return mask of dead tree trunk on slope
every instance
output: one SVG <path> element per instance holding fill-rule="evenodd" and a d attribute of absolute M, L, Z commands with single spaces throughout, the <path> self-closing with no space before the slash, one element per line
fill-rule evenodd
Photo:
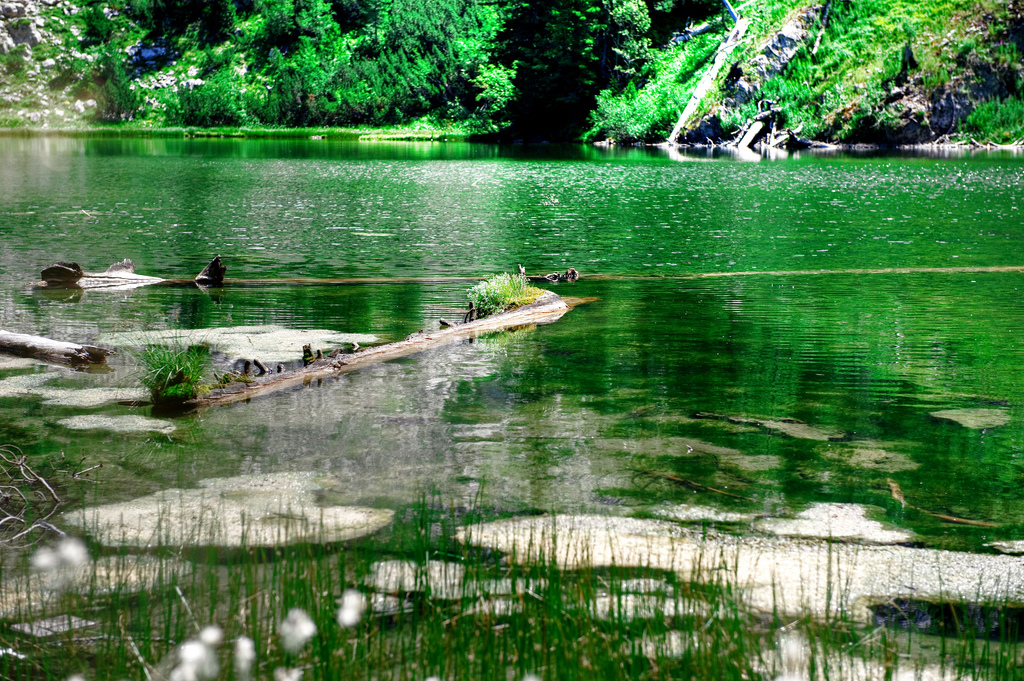
<path fill-rule="evenodd" d="M 667 140 L 669 144 L 677 144 L 679 136 L 692 119 L 704 97 L 713 84 L 732 51 L 739 45 L 748 27 L 749 20 L 742 16 L 737 22 L 733 29 L 721 44 L 711 67 L 700 80 Z"/>

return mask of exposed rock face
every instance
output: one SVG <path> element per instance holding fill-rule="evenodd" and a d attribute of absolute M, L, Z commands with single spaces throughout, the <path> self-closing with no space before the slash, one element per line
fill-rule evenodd
<path fill-rule="evenodd" d="M 23 21 L 13 21 L 6 24 L 7 31 L 15 45 L 28 44 L 31 48 L 41 43 L 42 38 L 35 23 L 26 23 Z"/>
<path fill-rule="evenodd" d="M 722 139 L 723 132 L 719 118 L 713 115 L 703 118 L 696 127 L 686 132 L 683 141 L 689 144 L 705 144 Z"/>
<path fill-rule="evenodd" d="M 854 136 L 857 142 L 887 145 L 912 145 L 941 141 L 960 130 L 961 124 L 981 102 L 1003 99 L 1013 94 L 1019 66 L 997 67 L 966 54 L 956 58 L 956 63 L 949 68 L 951 75 L 949 81 L 936 87 L 927 85 L 917 72 L 920 67 L 911 44 L 903 47 L 900 73 L 881 84 L 886 94 L 883 101 L 872 104 L 873 113 L 855 123 Z M 796 16 L 767 41 L 761 52 L 746 64 L 736 63 L 725 82 L 723 107 L 728 111 L 757 100 L 765 83 L 783 72 L 799 51 L 814 35 L 814 28 L 820 20 L 822 7 L 812 7 Z M 851 124 L 852 108 L 839 114 L 833 125 L 834 130 Z M 703 143 L 707 130 L 700 130 L 687 136 L 687 142 Z M 985 28 L 980 24 L 972 29 L 980 33 Z M 860 84 L 863 92 L 867 85 Z"/>
<path fill-rule="evenodd" d="M 744 74 L 737 64 L 729 75 L 726 87 L 727 93 L 726 106 L 740 106 L 755 99 L 765 81 L 782 72 L 796 54 L 808 35 L 810 29 L 818 19 L 820 7 L 812 7 L 794 18 L 767 42 L 760 55 L 752 59 L 754 74 Z"/>
<path fill-rule="evenodd" d="M 779 73 L 786 67 L 793 58 L 808 35 L 810 27 L 818 20 L 819 8 L 813 7 L 799 15 L 785 25 L 782 30 L 770 39 L 760 55 L 753 60 L 755 71 L 762 82 Z"/>
<path fill-rule="evenodd" d="M 39 30 L 43 24 L 38 15 L 38 4 L 30 0 L 10 0 L 0 5 L 0 54 L 6 54 L 20 45 L 26 45 L 31 48 L 43 42 L 43 36 Z"/>

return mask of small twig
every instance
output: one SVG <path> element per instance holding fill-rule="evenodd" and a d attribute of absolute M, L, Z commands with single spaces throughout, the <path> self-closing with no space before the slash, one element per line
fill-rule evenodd
<path fill-rule="evenodd" d="M 697 483 L 691 480 L 657 472 L 648 470 L 640 470 L 639 472 L 651 476 L 667 480 L 688 486 L 703 491 L 708 491 L 730 497 L 747 501 L 752 501 L 750 498 L 739 495 L 715 488 Z"/>
<path fill-rule="evenodd" d="M 893 479 L 889 478 L 887 480 L 893 498 L 901 503 L 904 507 L 909 508 L 944 521 L 959 524 L 982 527 L 988 527 L 992 528 L 1001 526 L 999 524 L 983 521 L 972 520 L 944 514 L 933 512 L 907 503 L 898 484 Z"/>
<path fill-rule="evenodd" d="M 93 470 L 98 469 L 103 467 L 101 463 L 77 472 L 71 475 L 72 478 L 76 479 L 85 474 Z"/>

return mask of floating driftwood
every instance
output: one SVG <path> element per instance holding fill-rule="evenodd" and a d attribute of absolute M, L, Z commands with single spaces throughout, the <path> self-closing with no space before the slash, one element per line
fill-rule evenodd
<path fill-rule="evenodd" d="M 103 364 L 112 351 L 102 348 L 54 340 L 39 336 L 0 331 L 0 352 L 40 360 L 45 362 L 76 366 Z"/>
<path fill-rule="evenodd" d="M 133 260 L 127 259 L 111 265 L 103 273 L 87 273 L 76 262 L 59 262 L 44 269 L 41 274 L 42 280 L 34 285 L 39 288 L 106 289 L 124 290 L 146 285 L 165 284 L 177 285 L 194 283 L 200 286 L 219 286 L 223 284 L 226 269 L 221 260 L 220 256 L 216 256 L 193 280 L 169 280 L 135 273 Z"/>
<path fill-rule="evenodd" d="M 247 383 L 234 383 L 224 388 L 216 389 L 185 404 L 187 408 L 196 409 L 238 402 L 258 396 L 307 384 L 312 381 L 342 374 L 374 364 L 395 359 L 452 343 L 481 334 L 517 327 L 555 322 L 570 309 L 563 299 L 553 292 L 546 291 L 534 302 L 511 311 L 444 328 L 434 332 L 420 332 L 398 342 L 360 350 L 355 353 L 341 356 L 317 358 L 304 367 L 291 372 L 271 374 Z"/>

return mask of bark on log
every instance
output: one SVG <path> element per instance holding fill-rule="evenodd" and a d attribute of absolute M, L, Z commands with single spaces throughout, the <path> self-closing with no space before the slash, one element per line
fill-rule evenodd
<path fill-rule="evenodd" d="M 47 362 L 75 366 L 81 366 L 105 363 L 112 351 L 107 349 L 53 340 L 44 337 L 0 331 L 0 352 L 23 357 L 27 357 Z"/>
<path fill-rule="evenodd" d="M 555 293 L 547 291 L 533 303 L 514 310 L 434 332 L 417 335 L 410 339 L 362 350 L 355 354 L 315 361 L 301 369 L 248 383 L 235 384 L 211 392 L 187 403 L 186 408 L 193 410 L 233 403 L 258 396 L 301 386 L 311 381 L 339 375 L 378 363 L 388 361 L 477 336 L 479 334 L 523 326 L 551 323 L 557 320 L 569 310 L 568 305 Z"/>

